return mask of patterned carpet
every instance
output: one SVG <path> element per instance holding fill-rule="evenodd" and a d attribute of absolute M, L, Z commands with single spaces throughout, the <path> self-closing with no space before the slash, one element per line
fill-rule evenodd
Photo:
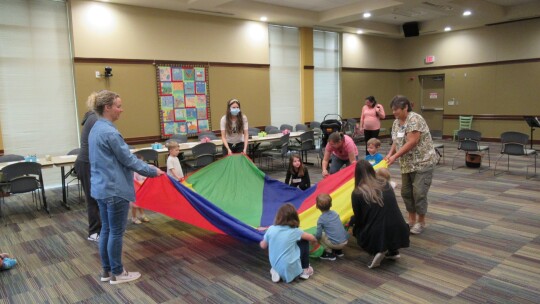
<path fill-rule="evenodd" d="M 310 260 L 316 273 L 309 280 L 275 284 L 270 280 L 268 255 L 255 244 L 247 244 L 188 225 L 159 214 L 147 212 L 152 222 L 140 225 L 129 224 L 125 235 L 123 259 L 126 269 L 141 272 L 143 278 L 130 283 L 115 285 L 100 282 L 98 276 L 100 265 L 97 244 L 86 240 L 86 215 L 84 202 L 79 202 L 76 185 L 72 187 L 70 195 L 72 210 L 68 211 L 59 205 L 61 194 L 59 189 L 46 190 L 51 209 L 51 217 L 43 211 L 36 211 L 30 196 L 22 195 L 8 197 L 3 207 L 4 217 L 0 223 L 0 252 L 10 252 L 20 262 L 14 269 L 0 272 L 0 303 L 292 303 L 539 303 L 540 292 L 540 178 L 525 179 L 525 161 L 519 158 L 511 158 L 511 172 L 496 176 L 489 170 L 479 173 L 474 169 L 464 167 L 454 170 L 450 167 L 456 144 L 445 140 L 446 163 L 437 167 L 429 197 L 428 226 L 422 235 L 411 236 L 411 247 L 401 251 L 401 259 L 394 261 L 385 260 L 379 268 L 370 270 L 366 266 L 372 258 L 358 247 L 353 238 L 344 251 L 345 257 L 336 261 Z M 309 166 L 311 180 L 320 180 L 320 166 Z M 491 143 L 492 168 L 500 145 Z M 284 171 L 274 170 L 269 175 L 284 180 Z M 390 169 L 399 186 L 400 180 L 397 165 Z M 317 162 L 316 156 L 310 155 L 310 160 Z M 460 156 L 457 161 L 463 163 L 464 156 Z M 386 142 L 382 150 L 389 148 Z"/>

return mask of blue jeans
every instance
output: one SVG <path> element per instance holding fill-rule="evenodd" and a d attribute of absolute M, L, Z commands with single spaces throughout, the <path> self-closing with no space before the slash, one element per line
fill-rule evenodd
<path fill-rule="evenodd" d="M 118 197 L 112 197 L 110 198 L 97 200 L 99 208 L 102 224 L 101 231 L 99 237 L 99 249 L 103 270 L 107 272 L 112 272 L 113 275 L 118 275 L 123 272 L 122 255 L 123 237 L 126 227 L 129 208 L 129 201 Z"/>
<path fill-rule="evenodd" d="M 332 174 L 336 173 L 337 172 L 344 166 L 346 167 L 350 165 L 350 163 L 349 159 L 345 160 L 343 160 L 337 157 L 333 154 L 331 156 L 331 160 L 329 173 Z M 356 160 L 358 160 L 358 156 L 356 156 Z"/>

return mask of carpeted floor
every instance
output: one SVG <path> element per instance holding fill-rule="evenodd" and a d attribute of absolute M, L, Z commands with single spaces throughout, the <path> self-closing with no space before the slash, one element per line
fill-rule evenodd
<path fill-rule="evenodd" d="M 156 213 L 147 212 L 152 222 L 139 225 L 129 224 L 125 235 L 123 259 L 126 269 L 142 272 L 142 278 L 130 283 L 115 285 L 100 282 L 98 276 L 100 265 L 97 244 L 86 240 L 87 221 L 84 202 L 79 202 L 76 185 L 70 191 L 70 212 L 60 206 L 61 193 L 59 189 L 46 190 L 51 210 L 50 216 L 43 211 L 36 211 L 29 195 L 9 196 L 3 208 L 4 216 L 0 223 L 0 252 L 10 252 L 20 262 L 14 269 L 0 272 L 0 303 L 322 303 L 538 303 L 540 296 L 540 178 L 525 179 L 525 160 L 512 158 L 511 172 L 494 177 L 493 170 L 481 171 L 464 167 L 454 170 L 450 167 L 457 144 L 445 140 L 446 163 L 437 167 L 429 196 L 428 226 L 423 234 L 411 237 L 411 247 L 401 251 L 401 259 L 396 261 L 385 260 L 378 269 L 367 269 L 371 257 L 358 247 L 353 237 L 344 251 L 345 257 L 336 261 L 310 260 L 316 273 L 309 280 L 275 284 L 270 280 L 268 255 L 255 244 L 241 243 L 227 236 L 214 234 Z M 308 166 L 313 182 L 320 180 L 320 166 Z M 498 144 L 491 143 L 491 169 L 500 149 Z M 273 177 L 284 180 L 284 170 L 274 170 L 268 173 Z M 395 181 L 400 182 L 398 168 L 395 164 L 391 169 Z M 460 156 L 456 162 L 464 164 L 464 157 Z M 310 154 L 310 160 L 317 163 L 316 157 Z M 383 154 L 388 148 L 387 141 L 383 146 Z M 405 212 L 400 198 L 400 208 Z"/>

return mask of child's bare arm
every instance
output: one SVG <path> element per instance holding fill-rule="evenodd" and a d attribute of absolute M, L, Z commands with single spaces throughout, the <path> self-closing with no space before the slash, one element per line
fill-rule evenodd
<path fill-rule="evenodd" d="M 304 233 L 302 234 L 301 239 L 306 240 L 312 242 L 317 242 L 317 240 L 314 235 L 311 234 L 306 232 L 302 232 Z"/>

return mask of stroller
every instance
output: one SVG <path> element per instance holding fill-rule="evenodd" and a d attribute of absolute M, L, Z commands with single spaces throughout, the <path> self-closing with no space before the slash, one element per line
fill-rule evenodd
<path fill-rule="evenodd" d="M 338 114 L 327 114 L 326 116 L 325 114 L 323 121 L 320 126 L 322 134 L 321 146 L 320 147 L 321 151 L 323 151 L 327 144 L 329 136 L 334 132 L 341 132 L 342 130 L 342 121 L 343 121 L 342 117 Z M 328 119 L 326 118 L 330 115 L 336 116 L 340 119 Z"/>

